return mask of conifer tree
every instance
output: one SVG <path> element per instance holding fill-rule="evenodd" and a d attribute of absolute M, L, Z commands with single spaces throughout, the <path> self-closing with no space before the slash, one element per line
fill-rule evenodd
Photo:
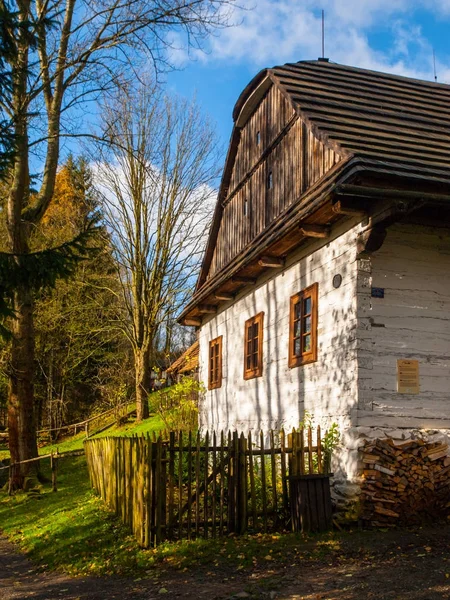
<path fill-rule="evenodd" d="M 167 66 L 172 34 L 184 36 L 187 45 L 199 47 L 211 30 L 228 24 L 229 15 L 227 9 L 235 0 L 161 0 L 113 0 L 105 2 L 82 2 L 78 0 L 9 0 L 9 5 L 8 6 L 13 20 L 12 27 L 13 52 L 4 59 L 12 84 L 0 105 L 0 109 L 11 117 L 14 139 L 11 179 L 6 205 L 6 222 L 12 260 L 25 273 L 32 275 L 31 265 L 38 267 L 38 256 L 30 256 L 30 235 L 46 213 L 53 196 L 63 136 L 80 136 L 78 124 L 84 125 L 80 109 L 84 103 L 109 92 L 117 82 L 139 78 L 142 67 L 152 61 L 155 66 Z M 13 462 L 23 461 L 37 455 L 34 396 L 34 282 L 13 272 L 15 276 L 12 298 L 13 311 L 9 383 L 8 420 L 10 454 Z M 51 269 L 50 284 L 58 270 L 75 259 L 82 239 L 49 251 L 41 258 Z M 20 488 L 27 470 L 26 466 L 14 472 L 12 485 Z M 37 154 L 42 158 L 42 167 L 39 179 L 33 178 L 34 158 Z M 3 276 L 9 275 L 14 268 L 9 257 L 3 257 Z M 76 126 L 68 115 L 80 118 Z M 39 273 L 41 278 L 49 275 L 43 268 Z"/>

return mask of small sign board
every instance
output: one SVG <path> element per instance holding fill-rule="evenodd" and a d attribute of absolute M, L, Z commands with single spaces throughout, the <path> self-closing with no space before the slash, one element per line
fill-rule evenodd
<path fill-rule="evenodd" d="M 384 298 L 384 292 L 385 292 L 384 288 L 374 287 L 372 287 L 371 290 L 371 297 L 380 298 Z"/>
<path fill-rule="evenodd" d="M 397 389 L 398 393 L 413 394 L 420 394 L 419 366 L 419 360 L 413 360 L 399 359 L 397 362 Z"/>

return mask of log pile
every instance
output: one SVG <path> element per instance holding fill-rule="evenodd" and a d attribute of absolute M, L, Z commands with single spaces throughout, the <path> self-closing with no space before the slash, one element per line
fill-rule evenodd
<path fill-rule="evenodd" d="M 448 516 L 450 512 L 450 461 L 447 444 L 438 442 L 428 443 L 420 439 L 400 442 L 389 439 L 368 440 L 360 449 L 363 466 L 361 492 L 361 515 L 364 525 L 378 527 L 393 527 L 399 525 L 409 525 L 432 521 Z"/>

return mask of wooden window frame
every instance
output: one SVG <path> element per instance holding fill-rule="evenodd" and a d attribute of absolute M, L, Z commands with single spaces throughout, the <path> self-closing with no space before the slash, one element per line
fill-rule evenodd
<path fill-rule="evenodd" d="M 209 342 L 208 355 L 208 390 L 217 389 L 222 386 L 222 342 L 223 336 L 219 336 Z M 217 356 L 212 356 L 211 351 L 217 347 Z M 217 360 L 218 365 L 213 366 L 211 362 Z M 215 377 L 215 372 L 217 372 L 217 377 Z"/>
<path fill-rule="evenodd" d="M 315 283 L 290 298 L 289 340 L 289 367 L 292 368 L 312 363 L 317 361 L 318 351 L 317 331 L 318 313 L 318 283 Z M 311 312 L 307 316 L 311 315 L 311 327 L 310 331 L 311 339 L 311 344 L 310 351 L 296 354 L 294 349 L 296 339 L 295 334 L 295 307 L 300 301 L 302 305 L 301 313 L 299 319 L 301 323 L 300 332 L 300 338 L 302 341 L 305 334 L 303 330 L 303 323 L 305 316 L 303 313 L 303 301 L 308 298 L 311 298 Z"/>
<path fill-rule="evenodd" d="M 263 338 L 264 316 L 264 312 L 261 312 L 256 315 L 245 322 L 244 339 L 244 379 L 247 380 L 262 376 L 263 368 Z M 247 365 L 249 355 L 248 350 L 249 338 L 248 336 L 249 328 L 257 323 L 258 325 L 257 352 L 256 350 L 257 361 L 255 365 L 249 369 Z"/>

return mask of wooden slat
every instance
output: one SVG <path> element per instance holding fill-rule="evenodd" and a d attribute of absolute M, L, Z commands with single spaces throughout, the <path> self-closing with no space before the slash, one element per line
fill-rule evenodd
<path fill-rule="evenodd" d="M 195 532 L 197 537 L 199 533 L 200 521 L 200 442 L 201 444 L 200 436 L 200 432 L 198 432 L 197 437 L 195 459 Z"/>
<path fill-rule="evenodd" d="M 220 517 L 219 532 L 222 536 L 224 532 L 224 505 L 225 483 L 225 466 L 224 437 L 224 433 L 225 432 L 221 431 L 220 438 L 221 439 L 219 455 L 220 465 Z"/>
<path fill-rule="evenodd" d="M 299 431 L 299 446 L 300 466 L 300 470 L 299 468 L 300 475 L 304 475 L 306 472 L 305 466 L 304 437 L 304 428 L 302 427 Z"/>
<path fill-rule="evenodd" d="M 146 466 L 146 479 L 145 483 L 146 489 L 146 523 L 144 544 L 146 547 L 150 547 L 152 543 L 152 484 L 151 443 L 150 436 L 147 434 L 145 438 L 146 454 L 145 458 Z"/>
<path fill-rule="evenodd" d="M 159 544 L 162 538 L 162 500 L 161 477 L 162 455 L 162 441 L 160 435 L 156 442 L 156 457 L 155 476 L 156 498 L 156 527 L 155 538 L 156 544 Z"/>
<path fill-rule="evenodd" d="M 238 448 L 239 454 L 238 458 L 239 474 L 239 492 L 238 496 L 239 518 L 239 526 L 238 531 L 241 535 L 247 531 L 248 521 L 247 505 L 248 501 L 248 487 L 247 468 L 246 445 L 246 440 L 243 433 L 239 437 L 239 444 Z"/>
<path fill-rule="evenodd" d="M 265 458 L 264 455 L 264 436 L 263 431 L 260 431 L 260 448 L 262 452 L 261 457 L 261 477 L 262 499 L 263 521 L 263 530 L 265 534 L 267 531 L 267 503 L 266 480 Z"/>
<path fill-rule="evenodd" d="M 280 433 L 281 465 L 282 488 L 283 494 L 283 507 L 287 515 L 289 505 L 289 501 L 287 481 L 286 456 L 286 443 L 285 432 L 283 428 Z"/>
<path fill-rule="evenodd" d="M 321 474 L 323 473 L 322 450 L 321 433 L 321 429 L 319 424 L 317 427 L 316 434 L 317 461 L 318 473 Z"/>
<path fill-rule="evenodd" d="M 205 435 L 204 465 L 204 484 L 203 497 L 204 509 L 203 513 L 204 527 L 204 538 L 207 539 L 208 537 L 208 502 L 209 496 L 208 491 L 209 475 L 208 471 L 209 459 L 209 450 L 208 452 L 209 444 L 209 432 L 207 431 Z"/>
<path fill-rule="evenodd" d="M 183 482 L 183 433 L 180 429 L 178 437 L 178 534 L 180 541 L 183 536 L 182 516 L 183 498 L 183 491 L 184 487 Z"/>
<path fill-rule="evenodd" d="M 310 426 L 307 433 L 308 439 L 308 473 L 311 474 L 314 472 L 313 459 L 313 452 L 312 447 L 313 449 L 312 438 L 312 430 Z"/>
<path fill-rule="evenodd" d="M 174 512 L 174 498 L 175 476 L 175 432 L 171 431 L 169 435 L 169 503 L 168 526 L 168 534 L 170 540 L 173 536 Z"/>
<path fill-rule="evenodd" d="M 270 432 L 270 438 L 269 438 L 271 454 L 270 453 L 271 463 L 271 472 L 272 494 L 272 509 L 274 513 L 274 523 L 276 527 L 277 521 L 278 506 L 277 489 L 277 476 L 276 457 L 274 452 L 275 446 L 275 442 L 274 433 L 272 429 Z"/>
<path fill-rule="evenodd" d="M 252 524 L 254 530 L 257 526 L 256 496 L 255 479 L 255 467 L 253 459 L 253 445 L 251 431 L 249 431 L 248 436 L 249 467 L 250 487 L 251 508 L 252 516 Z"/>
<path fill-rule="evenodd" d="M 190 541 L 191 537 L 191 531 L 192 509 L 192 498 L 191 500 L 192 492 L 192 433 L 193 432 L 189 431 L 188 438 L 188 466 L 187 489 L 187 500 L 188 504 L 187 511 L 187 537 Z"/>
<path fill-rule="evenodd" d="M 216 525 L 216 506 L 217 500 L 216 496 L 217 492 L 217 471 L 216 473 L 217 465 L 217 447 L 216 449 L 217 442 L 217 438 L 215 430 L 212 436 L 213 449 L 212 450 L 212 468 L 214 475 L 212 483 L 212 497 L 211 495 L 212 503 L 211 509 L 212 521 L 212 537 L 215 538 L 217 530 Z"/>

